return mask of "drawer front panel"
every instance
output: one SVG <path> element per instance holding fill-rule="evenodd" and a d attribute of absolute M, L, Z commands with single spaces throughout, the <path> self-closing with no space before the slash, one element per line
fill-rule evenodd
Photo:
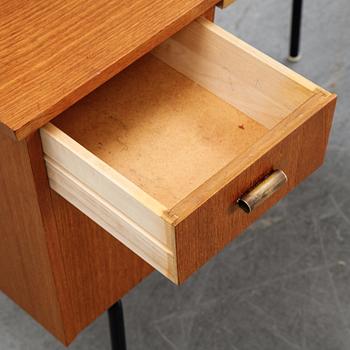
<path fill-rule="evenodd" d="M 309 119 L 258 159 L 237 177 L 232 180 L 223 188 L 176 226 L 176 237 L 177 259 L 179 282 L 181 283 L 200 267 L 221 250 L 233 239 L 255 221 L 264 213 L 315 170 L 323 163 L 325 153 L 335 105 L 335 99 L 332 102 L 323 107 Z M 251 213 L 247 214 L 236 204 L 237 199 L 249 189 L 263 176 L 269 173 L 274 169 L 281 169 L 288 175 L 288 182 L 260 206 Z M 302 113 L 301 110 L 294 113 Z"/>

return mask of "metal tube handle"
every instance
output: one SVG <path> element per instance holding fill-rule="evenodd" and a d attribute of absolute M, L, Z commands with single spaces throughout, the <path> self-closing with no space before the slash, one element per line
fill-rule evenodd
<path fill-rule="evenodd" d="M 241 197 L 237 201 L 238 206 L 247 213 L 251 213 L 252 211 L 283 186 L 288 180 L 287 175 L 281 170 L 276 170 L 266 177 L 253 188 L 247 192 Z"/>

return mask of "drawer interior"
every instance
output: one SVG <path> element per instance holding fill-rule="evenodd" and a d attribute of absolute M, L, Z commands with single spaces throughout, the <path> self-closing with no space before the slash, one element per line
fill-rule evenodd
<path fill-rule="evenodd" d="M 241 230 L 254 220 L 254 215 L 246 218 L 239 214 L 231 214 L 236 197 L 255 183 L 257 174 L 249 175 L 243 182 L 241 175 L 273 149 L 289 136 L 316 113 L 334 100 L 334 96 L 206 20 L 198 19 L 56 118 L 53 123 L 42 128 L 41 134 L 50 183 L 52 188 L 174 282 L 182 281 Z M 210 222 L 222 220 L 228 237 L 224 239 L 219 234 L 206 236 L 207 253 L 200 247 L 192 264 L 187 257 L 204 241 L 199 233 L 189 249 L 186 244 L 186 235 L 194 231 L 186 226 L 187 220 L 224 188 L 235 181 L 235 193 L 218 202 L 216 209 L 220 218 L 203 219 L 205 230 L 211 230 Z M 328 132 L 319 129 L 310 140 L 311 147 L 316 147 L 320 139 L 326 143 Z M 291 151 L 284 165 L 289 169 L 295 169 L 298 160 Z M 303 176 L 296 176 L 294 170 L 287 189 L 292 189 Z M 317 158 L 309 167 L 311 172 L 322 161 Z M 296 135 L 295 146 L 303 145 L 304 139 Z M 274 164 L 265 161 L 258 174 Z M 200 216 L 207 215 L 204 209 L 198 216 L 198 222 L 202 222 Z"/>
<path fill-rule="evenodd" d="M 194 190 L 254 144 L 281 120 L 312 96 L 313 91 L 277 71 L 277 81 L 271 81 L 276 73 L 268 63 L 262 62 L 238 46 L 231 48 L 227 60 L 230 70 L 214 57 L 213 62 L 223 70 L 220 75 L 207 64 L 207 58 L 201 49 L 211 52 L 219 49 L 197 40 L 196 35 L 182 32 L 151 53 L 139 60 L 53 121 L 60 129 L 169 209 L 191 194 Z M 193 80 L 193 74 L 211 82 L 211 92 L 198 78 Z M 182 37 L 193 52 L 188 54 L 181 41 Z M 218 53 L 218 57 L 225 58 L 226 52 Z M 183 60 L 186 66 L 179 67 Z M 174 61 L 177 69 L 172 68 Z M 186 74 L 189 68 L 192 73 Z"/>
<path fill-rule="evenodd" d="M 238 155 L 249 147 L 259 138 L 266 133 L 267 128 L 213 94 L 150 54 L 129 67 L 98 91 L 87 98 L 82 105 L 77 105 L 54 121 L 54 124 L 83 146 L 167 207 L 171 208 L 184 198 Z"/>

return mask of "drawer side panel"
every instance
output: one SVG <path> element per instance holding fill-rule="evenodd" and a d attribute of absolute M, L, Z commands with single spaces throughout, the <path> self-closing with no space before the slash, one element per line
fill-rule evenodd
<path fill-rule="evenodd" d="M 94 155 L 52 124 L 49 124 L 41 129 L 41 135 L 44 153 L 63 169 L 80 181 L 84 185 L 89 188 L 94 190 L 94 192 L 148 232 L 161 243 L 169 247 L 173 247 L 173 227 L 168 221 L 166 214 L 167 209 L 157 201 L 148 195 L 131 182 Z"/>
<path fill-rule="evenodd" d="M 72 175 L 68 173 L 50 158 L 46 156 L 45 158 L 50 186 L 55 191 L 95 222 L 152 266 L 171 280 L 176 283 L 175 264 L 174 252 L 164 245 L 155 239 L 147 232 L 127 217 L 117 209 L 112 206 L 93 191 L 88 188 Z"/>

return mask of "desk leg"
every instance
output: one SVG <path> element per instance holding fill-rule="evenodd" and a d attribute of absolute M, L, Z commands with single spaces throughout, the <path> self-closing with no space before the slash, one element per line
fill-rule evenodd
<path fill-rule="evenodd" d="M 291 35 L 290 44 L 290 48 L 289 61 L 294 62 L 296 62 L 300 60 L 300 56 L 299 52 L 300 46 L 300 38 L 302 18 L 302 0 L 293 0 L 292 13 Z"/>
<path fill-rule="evenodd" d="M 108 314 L 110 331 L 111 341 L 111 346 L 112 350 L 126 350 L 127 348 L 126 343 L 125 330 L 123 312 L 122 303 L 120 299 L 119 301 L 112 306 L 108 310 Z"/>

